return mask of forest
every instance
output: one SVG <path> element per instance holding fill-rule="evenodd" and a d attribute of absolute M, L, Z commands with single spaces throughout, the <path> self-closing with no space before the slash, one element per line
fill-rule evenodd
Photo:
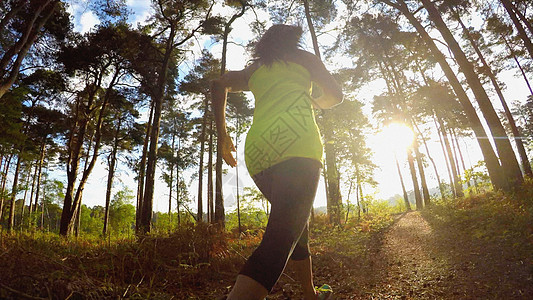
<path fill-rule="evenodd" d="M 331 109 L 314 111 L 325 151 L 319 191 L 310 220 L 312 253 L 317 281 L 333 285 L 335 299 L 527 299 L 533 295 L 533 86 L 533 0 L 154 0 L 7 0 L 0 2 L 0 271 L 0 299 L 224 299 L 244 262 L 260 242 L 270 213 L 270 204 L 251 180 L 244 163 L 244 140 L 253 121 L 254 99 L 250 92 L 228 93 L 227 126 L 237 149 L 237 169 L 222 162 L 211 103 L 210 82 L 231 70 L 241 69 L 250 64 L 255 43 L 272 24 L 297 24 L 304 30 L 301 48 L 318 56 L 342 87 L 345 100 Z M 292 274 L 286 270 L 268 299 L 302 299 Z"/>

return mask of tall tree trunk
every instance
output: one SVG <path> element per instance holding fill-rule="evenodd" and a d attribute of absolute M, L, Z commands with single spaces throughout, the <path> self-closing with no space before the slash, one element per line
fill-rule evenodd
<path fill-rule="evenodd" d="M 520 21 L 517 16 L 514 10 L 514 6 L 511 1 L 507 0 L 500 0 L 516 28 L 518 32 L 519 37 L 521 38 L 524 43 L 525 48 L 527 49 L 531 57 L 532 59 L 533 57 L 533 44 L 530 38 L 528 37 L 526 32 Z"/>
<path fill-rule="evenodd" d="M 141 159 L 139 164 L 138 177 L 137 197 L 136 216 L 136 231 L 138 234 L 141 227 L 141 222 L 140 218 L 142 209 L 142 203 L 144 196 L 144 187 L 146 168 L 146 162 L 148 151 L 148 147 L 149 143 L 154 111 L 154 105 L 152 101 L 148 122 L 147 120 L 146 130 Z"/>
<path fill-rule="evenodd" d="M 225 228 L 225 218 L 224 203 L 222 185 L 222 177 L 223 173 L 222 164 L 223 164 L 221 148 L 221 144 L 217 142 L 217 153 L 215 165 L 216 180 L 215 181 L 215 205 L 214 220 L 221 228 Z M 245 11 L 247 6 L 245 2 L 241 2 L 241 10 L 237 13 L 233 15 L 230 19 L 225 25 L 223 35 L 222 51 L 221 60 L 221 65 L 220 74 L 224 75 L 226 70 L 227 48 L 228 38 L 231 28 L 231 26 L 235 20 L 243 15 Z"/>
<path fill-rule="evenodd" d="M 421 137 L 426 153 L 433 167 L 438 184 L 439 189 L 441 196 L 442 199 L 444 199 L 444 193 L 443 188 L 441 183 L 442 183 L 436 164 L 428 148 L 426 140 L 418 126 L 416 122 L 412 122 L 417 132 L 417 135 Z"/>
<path fill-rule="evenodd" d="M 207 125 L 208 113 L 208 106 L 209 106 L 207 97 L 205 97 L 204 102 L 204 111 L 201 130 L 200 139 L 200 151 L 198 176 L 199 176 L 198 184 L 197 203 L 197 218 L 198 222 L 203 222 L 203 188 L 204 166 L 205 144 L 206 129 Z"/>
<path fill-rule="evenodd" d="M 207 177 L 207 206 L 208 222 L 214 223 L 214 197 L 213 166 L 214 144 L 213 137 L 214 139 L 215 132 L 213 129 L 213 118 L 210 121 L 209 134 L 208 161 L 207 170 L 208 168 Z"/>
<path fill-rule="evenodd" d="M 6 190 L 5 189 L 7 181 L 8 174 L 12 157 L 13 157 L 13 154 L 10 154 L 8 159 L 4 166 L 2 182 L 0 193 L 0 220 L 1 220 L 4 208 L 5 194 Z"/>
<path fill-rule="evenodd" d="M 78 184 L 74 198 L 72 198 L 73 192 L 74 182 L 77 176 L 77 166 L 79 162 L 71 169 L 76 171 L 71 173 L 67 170 L 69 184 L 67 187 L 67 193 L 69 185 L 72 188 L 65 198 L 65 201 L 61 217 L 60 230 L 60 234 L 66 236 L 75 229 L 74 218 L 79 209 L 81 213 L 81 201 L 84 188 L 87 181 L 96 163 L 100 147 L 104 117 L 112 92 L 121 72 L 120 68 L 116 68 L 112 78 L 106 90 L 98 113 L 98 117 L 94 129 L 94 140 L 89 138 L 89 145 L 94 144 L 91 157 L 89 162 L 85 164 L 81 179 Z M 93 110 L 91 102 L 96 99 L 94 93 L 85 108 L 86 111 L 83 123 L 82 134 L 80 133 L 78 137 L 77 145 L 75 150 L 77 154 L 73 156 L 74 159 L 79 158 L 79 153 L 83 145 L 85 133 L 88 123 L 87 119 L 91 114 Z M 98 82 L 97 87 L 100 87 L 100 85 L 104 71 L 96 80 Z M 89 158 L 89 151 L 87 151 L 87 158 Z M 72 202 L 67 203 L 67 199 Z M 96 89 L 92 92 L 96 93 Z"/>
<path fill-rule="evenodd" d="M 459 179 L 458 172 L 458 168 L 453 155 L 450 143 L 450 140 L 447 135 L 446 132 L 444 123 L 440 117 L 436 117 L 439 124 L 439 129 L 443 138 L 444 143 L 448 157 L 448 158 L 453 179 L 454 188 L 456 197 L 461 197 L 464 195 L 463 192 L 462 185 Z"/>
<path fill-rule="evenodd" d="M 122 119 L 119 116 L 117 127 L 115 131 L 114 140 L 112 151 L 109 156 L 108 159 L 109 166 L 107 182 L 106 190 L 106 194 L 104 216 L 104 220 L 103 229 L 102 233 L 104 238 L 106 236 L 108 231 L 109 216 L 109 212 L 112 190 L 113 182 L 115 171 L 116 160 L 119 144 L 119 136 L 121 128 Z"/>
<path fill-rule="evenodd" d="M 22 145 L 17 156 L 17 160 L 13 181 L 11 192 L 10 203 L 10 211 L 8 225 L 7 229 L 10 231 L 14 229 L 15 223 L 15 213 L 16 205 L 15 207 L 16 200 L 16 196 L 18 192 L 18 181 L 22 159 L 23 154 Z"/>
<path fill-rule="evenodd" d="M 514 188 L 523 182 L 522 173 L 506 132 L 500 121 L 498 116 L 479 78 L 474 69 L 473 65 L 468 59 L 433 3 L 429 0 L 421 0 L 428 13 L 430 18 L 436 26 L 450 48 L 475 97 L 492 133 L 501 164 L 502 170 L 505 174 L 506 188 Z M 533 46 L 532 48 L 532 58 L 533 56 Z"/>
<path fill-rule="evenodd" d="M 35 11 L 32 20 L 27 25 L 24 32 L 21 37 L 8 51 L 4 53 L 0 62 L 0 99 L 11 87 L 17 78 L 23 61 L 27 53 L 41 33 L 43 27 L 54 13 L 57 5 L 61 1 L 55 0 L 53 1 L 47 0 Z M 16 55 L 17 57 L 9 69 L 8 65 Z M 40 20 L 37 20 L 42 12 L 43 15 Z"/>
<path fill-rule="evenodd" d="M 466 173 L 466 167 L 461 149 L 459 143 L 457 135 L 454 128 L 451 128 L 451 129 L 453 140 L 451 140 L 455 142 L 455 146 L 457 149 L 458 154 L 461 165 L 463 169 L 463 173 Z M 471 186 L 470 182 L 468 181 L 466 181 L 467 187 L 470 188 Z"/>
<path fill-rule="evenodd" d="M 418 182 L 414 160 L 411 149 L 407 149 L 407 155 L 409 167 L 413 184 L 413 189 L 415 197 L 416 208 L 417 210 L 421 210 L 423 208 L 423 204 L 422 197 L 420 193 L 420 187 Z"/>
<path fill-rule="evenodd" d="M 438 138 L 439 136 L 439 141 L 443 155 L 443 159 L 444 159 L 447 170 L 449 181 L 450 188 L 454 197 L 456 197 L 456 191 L 451 169 L 450 166 L 450 160 L 448 156 L 444 142 L 445 137 L 441 136 L 442 131 L 441 131 L 437 121 L 438 117 L 439 118 L 435 112 L 433 118 L 434 119 L 435 129 L 436 127 Z"/>
<path fill-rule="evenodd" d="M 529 81 L 528 77 L 517 56 L 514 50 L 507 39 L 505 35 L 502 34 L 501 37 L 510 53 L 510 54 L 517 65 L 526 84 L 529 90 L 531 96 L 533 96 L 533 90 L 532 86 Z"/>
<path fill-rule="evenodd" d="M 42 174 L 42 168 L 44 163 L 44 159 L 46 151 L 46 146 L 44 140 L 43 141 L 41 145 L 40 156 L 40 157 L 38 165 L 38 169 L 36 183 L 36 189 L 35 193 L 34 208 L 36 212 L 37 210 L 41 184 Z"/>
<path fill-rule="evenodd" d="M 36 182 L 36 179 L 39 166 L 39 163 L 37 163 L 36 165 L 35 163 L 34 172 L 32 178 L 32 182 L 30 195 L 29 208 L 29 212 L 30 218 L 34 208 L 33 205 L 33 200 Z"/>
<path fill-rule="evenodd" d="M 507 187 L 506 180 L 502 173 L 501 166 L 489 140 L 475 109 L 471 103 L 467 95 L 460 82 L 456 76 L 453 70 L 448 63 L 445 57 L 436 45 L 432 37 L 427 32 L 423 26 L 409 9 L 404 2 L 393 2 L 389 0 L 380 0 L 388 5 L 397 9 L 404 15 L 415 28 L 422 38 L 430 50 L 433 56 L 440 66 L 451 85 L 462 106 L 472 128 L 475 134 L 484 158 L 491 181 L 496 189 L 502 189 Z"/>
<path fill-rule="evenodd" d="M 326 175 L 328 189 L 327 208 L 330 222 L 337 224 L 340 224 L 341 212 L 341 196 L 336 163 L 336 155 L 334 147 L 331 143 L 328 143 L 331 139 L 333 133 L 326 128 L 323 133 L 326 144 L 325 146 L 326 166 L 325 166 L 327 177 Z M 307 23 L 310 33 L 313 46 L 314 52 L 317 57 L 321 58 L 320 50 L 319 48 L 315 30 L 310 11 L 308 0 L 303 0 L 304 9 Z M 323 118 L 328 119 L 328 113 L 323 110 Z"/>
<path fill-rule="evenodd" d="M 24 186 L 24 195 L 22 201 L 20 217 L 20 222 L 18 223 L 22 226 L 24 223 L 25 205 L 29 188 L 29 184 L 31 175 L 31 171 L 33 168 L 33 166 L 31 162 L 28 167 L 27 165 L 25 169 L 26 173 Z"/>
<path fill-rule="evenodd" d="M 431 201 L 430 196 L 429 190 L 427 185 L 422 156 L 418 148 L 419 146 L 417 141 L 415 140 L 414 146 L 415 158 L 417 165 L 420 177 L 420 182 L 422 190 L 424 205 L 425 206 L 429 205 Z"/>
<path fill-rule="evenodd" d="M 513 116 L 508 106 L 498 81 L 489 64 L 488 64 L 475 39 L 471 34 L 469 30 L 462 21 L 458 13 L 454 11 L 455 18 L 457 19 L 462 28 L 465 35 L 474 49 L 479 58 L 482 63 L 485 72 L 491 81 L 500 100 L 510 127 L 518 152 L 524 174 L 530 177 L 533 177 L 533 172 L 522 140 L 522 136 L 517 126 Z"/>
<path fill-rule="evenodd" d="M 404 202 L 406 206 L 406 210 L 411 212 L 411 208 L 404 182 L 400 167 L 396 154 L 395 156 L 395 161 L 399 178 L 401 184 L 403 195 Z"/>
<path fill-rule="evenodd" d="M 512 7 L 517 16 L 522 22 L 526 27 L 531 35 L 533 35 L 533 26 L 529 20 L 527 18 L 517 6 L 513 4 Z"/>
<path fill-rule="evenodd" d="M 167 38 L 166 47 L 157 82 L 157 90 L 152 100 L 154 104 L 154 113 L 151 130 L 149 150 L 147 158 L 146 176 L 145 187 L 143 197 L 140 219 L 140 233 L 144 234 L 150 232 L 153 209 L 153 200 L 155 181 L 155 177 L 157 158 L 157 151 L 159 139 L 160 124 L 163 104 L 166 88 L 166 83 L 168 75 L 168 70 L 174 46 L 174 39 L 176 35 L 175 23 L 170 26 L 169 38 Z"/>
<path fill-rule="evenodd" d="M 174 162 L 171 162 L 170 167 L 169 189 L 169 196 L 168 200 L 169 204 L 168 208 L 169 226 L 169 231 L 170 233 L 172 222 L 172 208 L 171 204 L 172 200 L 172 194 L 173 188 L 172 190 L 174 178 Z M 174 156 L 175 150 L 175 133 L 172 134 L 171 150 Z"/>

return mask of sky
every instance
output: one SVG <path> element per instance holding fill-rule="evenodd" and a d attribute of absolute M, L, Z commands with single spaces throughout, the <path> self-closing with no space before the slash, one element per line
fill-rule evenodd
<path fill-rule="evenodd" d="M 392 196 L 401 194 L 401 189 L 394 158 L 396 154 L 401 162 L 401 167 L 408 191 L 412 189 L 405 156 L 405 150 L 391 142 L 391 136 L 376 129 L 368 137 L 367 144 L 373 152 L 373 161 L 379 168 L 375 171 L 374 178 L 378 183 L 377 188 L 366 188 L 366 193 L 374 194 L 377 199 L 386 199 Z M 244 17 L 236 20 L 229 40 L 235 42 L 228 45 L 228 58 L 227 65 L 229 70 L 238 70 L 243 68 L 248 60 L 244 48 L 236 44 L 246 42 L 252 35 L 249 24 L 251 16 L 248 12 Z M 100 159 L 88 181 L 84 194 L 84 203 L 90 206 L 104 204 L 107 170 Z M 73 17 L 74 29 L 82 33 L 86 33 L 99 23 L 97 16 L 89 9 L 86 0 L 73 0 L 68 10 Z M 504 71 L 500 76 L 501 80 L 507 83 L 508 87 L 505 91 L 505 95 L 509 101 L 523 100 L 527 97 L 528 91 L 524 84 L 514 76 L 514 72 Z M 357 99 L 366 104 L 363 108 L 364 113 L 372 120 L 370 104 L 374 95 L 380 94 L 385 88 L 384 82 L 379 79 L 369 83 L 357 92 Z M 138 0 L 128 0 L 127 4 L 134 14 L 129 18 L 129 22 L 133 24 L 143 23 L 150 14 L 150 1 Z M 230 169 L 227 175 L 223 178 L 225 202 L 226 208 L 232 210 L 235 206 L 236 182 L 235 169 Z M 471 166 L 482 158 L 478 145 L 472 138 L 464 138 L 460 141 L 467 166 Z M 246 186 L 254 186 L 253 182 L 247 172 L 244 162 L 244 136 L 242 136 L 238 145 L 237 161 L 240 178 L 239 183 L 240 190 Z M 168 187 L 159 179 L 155 186 L 154 211 L 166 211 L 168 207 Z M 428 146 L 436 161 L 442 178 L 446 179 L 447 175 L 441 149 L 437 136 L 433 134 L 427 142 Z M 114 185 L 115 192 L 122 186 L 127 186 L 134 191 L 136 186 L 132 173 L 123 164 L 117 171 L 118 183 Z M 215 57 L 220 57 L 221 47 L 220 43 L 213 44 L 209 38 L 205 37 L 198 40 L 192 50 L 199 59 L 202 48 L 206 47 L 210 49 Z M 331 69 L 340 66 L 350 64 L 349 58 L 338 56 L 324 63 Z M 314 207 L 326 206 L 324 183 L 320 182 Z M 437 185 L 434 173 L 431 168 L 427 168 L 426 173 L 430 188 Z M 331 42 L 334 36 L 322 35 L 319 39 L 319 43 L 326 45 Z M 306 31 L 303 45 L 304 49 L 312 51 L 309 35 Z M 232 9 L 218 3 L 213 12 L 219 12 Z M 190 193 L 195 197 L 197 188 L 194 182 L 189 189 Z M 181 69 L 180 76 L 185 75 L 190 65 L 186 65 Z M 189 207 L 195 209 L 196 203 L 190 203 Z M 260 15 L 259 18 L 268 19 L 268 15 Z M 500 108 L 499 104 L 495 103 L 495 108 Z M 354 199 L 348 199 L 353 203 Z"/>

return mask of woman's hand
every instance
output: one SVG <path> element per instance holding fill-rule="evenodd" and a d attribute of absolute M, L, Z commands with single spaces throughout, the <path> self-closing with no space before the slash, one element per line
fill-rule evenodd
<path fill-rule="evenodd" d="M 237 163 L 232 153 L 230 152 L 236 152 L 235 146 L 234 145 L 230 136 L 227 133 L 219 137 L 219 144 L 220 142 L 219 151 L 221 151 L 221 155 L 225 162 L 232 167 L 236 167 Z"/>

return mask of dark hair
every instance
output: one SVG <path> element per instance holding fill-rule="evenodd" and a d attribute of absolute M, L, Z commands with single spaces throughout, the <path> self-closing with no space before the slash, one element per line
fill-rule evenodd
<path fill-rule="evenodd" d="M 300 44 L 300 40 L 303 32 L 301 26 L 277 24 L 272 26 L 267 30 L 256 44 L 254 51 L 254 59 L 259 61 L 264 64 L 271 65 L 276 60 L 282 60 L 285 54 L 292 52 L 299 48 Z"/>

